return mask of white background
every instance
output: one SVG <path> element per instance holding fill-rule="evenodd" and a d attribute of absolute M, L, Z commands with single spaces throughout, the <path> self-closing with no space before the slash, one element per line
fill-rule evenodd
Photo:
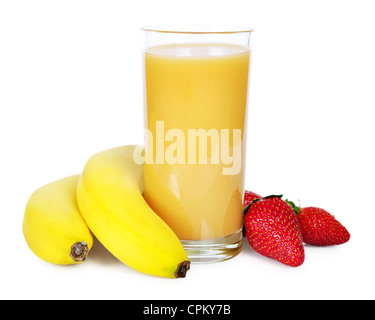
<path fill-rule="evenodd" d="M 375 259 L 373 242 L 375 217 L 374 198 L 375 191 L 374 154 L 375 61 L 373 1 L 358 0 L 354 1 L 206 0 L 69 1 L 35 0 L 31 1 L 3 0 L 0 4 L 0 209 L 0 299 L 375 299 Z M 51 265 L 34 256 L 25 243 L 22 233 L 22 223 L 25 205 L 31 193 L 44 184 L 81 171 L 87 159 L 95 153 L 115 146 L 143 143 L 143 95 L 140 26 L 156 24 L 204 24 L 246 26 L 255 28 L 250 91 L 246 187 L 263 195 L 281 193 L 305 206 L 310 205 L 323 207 L 336 216 L 350 231 L 352 238 L 346 245 L 326 248 L 306 247 L 306 261 L 301 267 L 291 268 L 257 254 L 245 244 L 243 252 L 234 259 L 216 264 L 194 265 L 185 279 L 170 280 L 140 274 L 116 260 L 97 241 L 85 263 L 66 267 Z"/>

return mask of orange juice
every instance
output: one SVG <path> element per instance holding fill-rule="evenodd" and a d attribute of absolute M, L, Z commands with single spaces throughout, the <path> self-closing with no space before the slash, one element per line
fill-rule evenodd
<path fill-rule="evenodd" d="M 145 199 L 154 210 L 175 232 L 181 240 L 201 240 L 223 238 L 242 231 L 243 218 L 243 195 L 244 181 L 247 93 L 250 52 L 248 48 L 237 45 L 209 43 L 211 44 L 187 44 L 165 45 L 148 48 L 144 54 L 146 106 L 145 115 L 145 126 L 148 131 L 146 146 L 146 152 L 149 156 L 145 163 Z"/>

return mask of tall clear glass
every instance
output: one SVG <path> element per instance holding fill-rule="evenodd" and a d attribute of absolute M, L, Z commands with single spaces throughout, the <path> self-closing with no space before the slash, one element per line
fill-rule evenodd
<path fill-rule="evenodd" d="M 172 228 L 179 238 L 192 262 L 211 262 L 225 260 L 235 256 L 241 251 L 242 242 L 244 176 L 246 149 L 246 117 L 252 30 L 247 28 L 217 27 L 163 26 L 142 28 L 143 38 L 145 105 L 145 199 L 158 215 Z"/>

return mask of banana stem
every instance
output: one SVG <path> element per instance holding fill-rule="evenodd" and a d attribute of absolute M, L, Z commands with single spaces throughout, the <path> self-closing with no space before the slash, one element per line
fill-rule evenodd
<path fill-rule="evenodd" d="M 178 266 L 176 271 L 174 275 L 175 275 L 176 278 L 183 278 L 185 277 L 187 272 L 190 268 L 190 261 L 182 261 Z"/>
<path fill-rule="evenodd" d="M 86 244 L 83 240 L 82 242 L 77 242 L 72 245 L 71 250 L 70 257 L 76 262 L 81 262 L 85 261 L 86 258 L 88 253 L 88 249 L 87 242 Z"/>

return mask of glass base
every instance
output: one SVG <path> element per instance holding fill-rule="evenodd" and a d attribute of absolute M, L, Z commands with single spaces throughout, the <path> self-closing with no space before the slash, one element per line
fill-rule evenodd
<path fill-rule="evenodd" d="M 234 257 L 240 253 L 242 248 L 242 240 L 243 238 L 242 229 L 235 233 L 226 237 L 214 239 L 202 240 L 180 240 L 183 246 L 191 263 L 206 263 L 217 262 L 227 260 Z"/>

